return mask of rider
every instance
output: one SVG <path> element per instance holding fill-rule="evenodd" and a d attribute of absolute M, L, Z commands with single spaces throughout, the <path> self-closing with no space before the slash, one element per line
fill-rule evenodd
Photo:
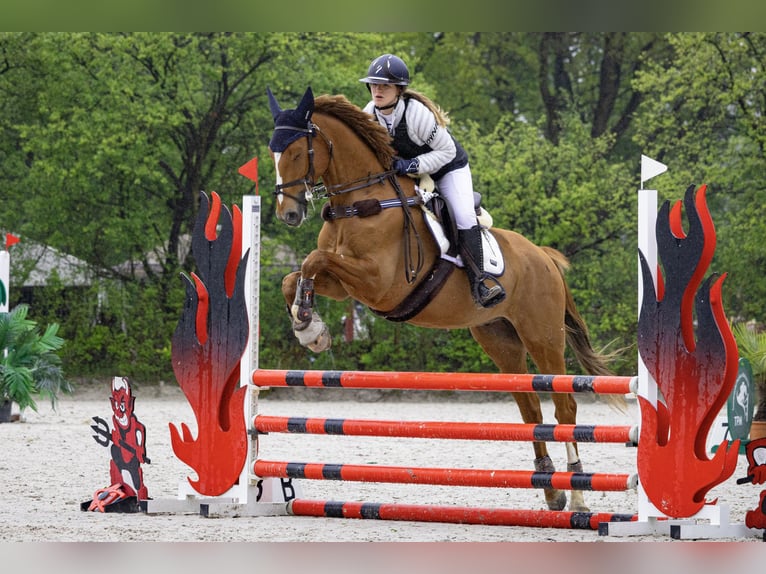
<path fill-rule="evenodd" d="M 474 195 L 467 153 L 446 128 L 449 122 L 445 113 L 427 97 L 409 88 L 409 71 L 403 60 L 393 54 L 383 54 L 371 62 L 366 77 L 359 79 L 368 86 L 372 99 L 363 110 L 375 116 L 380 124 L 387 128 L 393 139 L 392 144 L 397 152 L 393 167 L 400 175 L 431 174 L 441 194 L 451 205 L 456 223 L 461 253 L 475 300 L 483 307 L 490 307 L 499 303 L 505 298 L 505 291 L 497 281 L 486 282 L 490 277 L 484 272 L 481 233 L 474 207 Z"/>

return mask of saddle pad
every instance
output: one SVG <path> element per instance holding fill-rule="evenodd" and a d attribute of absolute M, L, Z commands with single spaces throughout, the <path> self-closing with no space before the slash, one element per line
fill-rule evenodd
<path fill-rule="evenodd" d="M 486 273 L 495 276 L 499 276 L 503 274 L 505 265 L 499 245 L 495 237 L 487 227 L 482 226 L 482 248 L 484 259 L 483 264 L 483 268 Z M 431 211 L 423 205 L 421 205 L 425 219 L 432 234 L 440 249 L 442 258 L 452 262 L 459 267 L 464 267 L 463 261 L 460 255 L 452 256 L 448 254 L 450 245 L 442 225 Z"/>

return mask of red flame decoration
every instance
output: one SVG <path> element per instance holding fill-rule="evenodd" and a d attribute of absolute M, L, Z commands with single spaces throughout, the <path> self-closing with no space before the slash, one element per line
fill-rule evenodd
<path fill-rule="evenodd" d="M 177 457 L 197 472 L 198 480 L 187 479 L 196 491 L 203 495 L 216 496 L 224 493 L 236 484 L 247 457 L 247 437 L 244 416 L 244 401 L 245 387 L 239 388 L 240 362 L 248 337 L 248 320 L 244 292 L 246 257 L 240 258 L 242 239 L 242 213 L 235 205 L 232 214 L 224 208 L 220 232 L 216 238 L 216 229 L 221 211 L 221 199 L 216 193 L 212 194 L 212 208 L 206 195 L 202 192 L 199 213 L 192 236 L 192 252 L 200 274 L 192 274 L 193 281 L 183 274 L 186 290 L 185 306 L 172 340 L 172 358 L 174 373 L 195 414 L 198 430 L 196 440 L 186 423 L 181 423 L 181 433 L 171 422 L 170 427 L 172 447 Z"/>
<path fill-rule="evenodd" d="M 638 327 L 638 344 L 640 355 L 657 384 L 661 394 L 656 408 L 645 398 L 639 397 L 642 421 L 638 453 L 638 474 L 647 497 L 661 511 L 671 518 L 691 517 L 702 509 L 708 491 L 732 475 L 737 464 L 739 441 L 723 441 L 712 460 L 707 457 L 706 440 L 715 418 L 725 403 L 735 383 L 738 365 L 738 349 L 723 310 L 721 290 L 725 276 L 712 275 L 699 287 L 715 251 L 715 230 L 707 208 L 704 184 L 694 196 L 694 186 L 688 187 L 684 199 L 689 227 L 687 235 L 682 229 L 680 200 L 671 209 L 666 201 L 659 211 L 656 230 L 658 253 L 666 273 L 664 280 L 659 273 L 657 294 L 644 255 L 640 253 L 643 283 L 643 298 Z M 698 340 L 694 336 L 694 316 L 696 312 Z"/>

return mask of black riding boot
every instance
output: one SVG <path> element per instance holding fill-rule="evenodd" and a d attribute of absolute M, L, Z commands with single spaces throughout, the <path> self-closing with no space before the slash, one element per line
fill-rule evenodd
<path fill-rule="evenodd" d="M 491 307 L 503 301 L 506 296 L 504 289 L 495 278 L 485 273 L 483 269 L 483 256 L 481 228 L 477 225 L 467 230 L 458 230 L 461 255 L 464 261 L 466 271 L 471 286 L 471 290 L 474 300 L 483 307 Z M 489 287 L 485 282 L 490 281 Z"/>

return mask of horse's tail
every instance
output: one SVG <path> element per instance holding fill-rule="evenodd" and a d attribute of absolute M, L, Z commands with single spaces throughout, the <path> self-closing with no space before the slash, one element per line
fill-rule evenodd
<path fill-rule="evenodd" d="M 551 247 L 543 247 L 543 249 L 554 262 L 558 269 L 565 287 L 566 302 L 565 323 L 567 330 L 567 342 L 583 369 L 590 375 L 612 375 L 613 373 L 608 366 L 608 361 L 612 356 L 599 353 L 593 348 L 586 323 L 578 311 L 573 297 L 565 278 L 565 273 L 569 267 L 569 262 L 563 254 Z"/>

